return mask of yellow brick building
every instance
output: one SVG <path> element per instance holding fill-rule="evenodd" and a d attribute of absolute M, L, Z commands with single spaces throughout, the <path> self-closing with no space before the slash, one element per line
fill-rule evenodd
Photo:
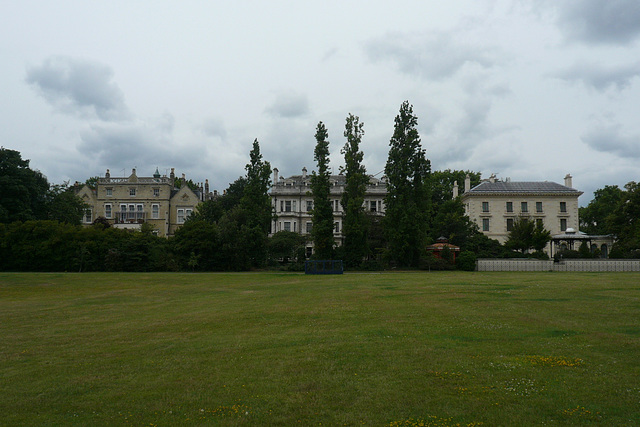
<path fill-rule="evenodd" d="M 77 196 L 89 206 L 83 219 L 84 224 L 90 224 L 98 217 L 106 218 L 115 228 L 134 229 L 139 229 L 143 223 L 151 224 L 159 236 L 171 236 L 185 221 L 201 201 L 208 197 L 208 182 L 198 191 L 194 191 L 186 185 L 184 176 L 176 181 L 174 169 L 172 167 L 170 176 L 161 176 L 157 169 L 152 177 L 138 177 L 134 168 L 129 177 L 112 177 L 108 169 L 104 177 L 99 177 L 95 189 L 85 185 L 78 191 Z"/>

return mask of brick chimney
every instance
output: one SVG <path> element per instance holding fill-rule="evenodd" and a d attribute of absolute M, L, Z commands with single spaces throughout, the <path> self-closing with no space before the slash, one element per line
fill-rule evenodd
<path fill-rule="evenodd" d="M 567 174 L 564 179 L 564 184 L 566 187 L 573 188 L 572 185 L 572 176 L 569 174 Z"/>

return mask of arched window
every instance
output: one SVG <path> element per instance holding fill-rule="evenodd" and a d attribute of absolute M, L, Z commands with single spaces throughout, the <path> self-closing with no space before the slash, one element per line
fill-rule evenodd
<path fill-rule="evenodd" d="M 606 244 L 602 244 L 601 249 L 601 257 L 604 258 L 608 258 L 608 246 Z"/>

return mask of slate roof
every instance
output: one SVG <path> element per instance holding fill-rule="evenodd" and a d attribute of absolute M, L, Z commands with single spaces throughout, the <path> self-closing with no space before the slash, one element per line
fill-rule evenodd
<path fill-rule="evenodd" d="M 554 194 L 579 195 L 583 193 L 573 188 L 572 188 L 553 182 L 546 181 L 542 182 L 513 182 L 497 181 L 495 182 L 485 181 L 470 190 L 467 194 Z"/>

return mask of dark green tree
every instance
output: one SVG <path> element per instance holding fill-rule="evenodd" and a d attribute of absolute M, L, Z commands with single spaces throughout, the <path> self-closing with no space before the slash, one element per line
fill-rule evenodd
<path fill-rule="evenodd" d="M 99 178 L 98 176 L 88 178 L 85 182 L 85 185 L 94 190 L 97 188 L 97 185 Z"/>
<path fill-rule="evenodd" d="M 255 138 L 250 155 L 250 162 L 245 166 L 246 174 L 246 183 L 241 201 L 241 205 L 245 210 L 249 210 L 252 213 L 248 217 L 247 225 L 251 228 L 258 227 L 266 236 L 269 232 L 273 215 L 273 210 L 271 202 L 271 198 L 268 192 L 271 185 L 271 167 L 269 161 L 264 161 L 260 151 L 259 141 Z"/>
<path fill-rule="evenodd" d="M 198 205 L 193 213 L 187 218 L 187 222 L 190 221 L 205 221 L 212 224 L 217 223 L 221 218 L 225 212 L 223 204 L 223 200 L 224 196 L 214 199 L 206 200 Z"/>
<path fill-rule="evenodd" d="M 248 180 L 244 177 L 240 177 L 233 182 L 229 184 L 229 187 L 225 191 L 221 199 L 222 206 L 225 212 L 229 212 L 235 207 L 239 205 L 244 194 L 244 190 Z"/>
<path fill-rule="evenodd" d="M 220 235 L 219 228 L 216 224 L 203 220 L 197 220 L 190 219 L 176 231 L 175 235 L 171 240 L 172 245 L 181 265 L 185 266 L 189 265 L 189 261 L 197 260 L 197 265 L 190 264 L 189 268 L 205 271 L 213 271 L 222 269 L 222 260 Z"/>
<path fill-rule="evenodd" d="M 265 265 L 267 258 L 268 235 L 273 217 L 273 210 L 268 192 L 271 185 L 271 167 L 269 162 L 263 160 L 260 150 L 259 142 L 255 138 L 250 155 L 250 162 L 245 166 L 246 174 L 246 182 L 240 204 L 241 209 L 245 212 L 244 221 L 240 224 L 243 240 L 247 245 L 243 248 L 251 260 L 251 267 L 261 267 Z"/>
<path fill-rule="evenodd" d="M 46 218 L 47 195 L 49 188 L 49 184 L 45 176 L 40 172 L 29 168 L 29 160 L 23 160 L 21 154 L 17 151 L 4 148 L 0 148 L 0 222 L 8 223 L 15 221 L 22 221 Z"/>
<path fill-rule="evenodd" d="M 480 183 L 481 173 L 472 171 L 454 170 L 447 169 L 440 171 L 433 171 L 430 178 L 431 188 L 431 196 L 432 204 L 435 208 L 452 198 L 454 183 L 457 183 L 459 187 L 459 194 L 463 193 L 465 179 L 467 174 L 470 176 L 471 189 Z"/>
<path fill-rule="evenodd" d="M 614 213 L 616 209 L 620 204 L 624 196 L 625 191 L 615 185 L 611 186 L 608 185 L 603 188 L 599 189 L 594 192 L 594 197 L 587 206 L 579 208 L 580 230 L 588 234 L 603 235 L 614 233 L 613 229 L 615 226 L 615 218 Z"/>
<path fill-rule="evenodd" d="M 611 233 L 617 236 L 617 240 L 611 252 L 611 257 L 640 258 L 640 183 L 632 181 L 625 185 L 621 200 L 613 211 L 608 221 Z"/>
<path fill-rule="evenodd" d="M 304 237 L 297 233 L 288 231 L 279 231 L 272 236 L 269 240 L 269 251 L 270 257 L 274 260 L 282 259 L 286 264 L 291 259 L 295 257 L 301 247 L 304 251 L 304 244 L 305 242 Z"/>
<path fill-rule="evenodd" d="M 390 148 L 385 170 L 388 194 L 385 199 L 386 208 L 385 221 L 385 229 L 388 241 L 388 257 L 396 266 L 417 268 L 420 264 L 420 259 L 425 252 L 430 214 L 430 175 L 431 169 L 430 162 L 426 157 L 426 151 L 422 148 L 419 134 L 417 128 L 417 118 L 414 114 L 412 106 L 406 100 L 401 106 L 399 114 L 395 118 L 394 132 L 390 142 Z"/>
<path fill-rule="evenodd" d="M 80 198 L 76 196 L 73 188 L 68 186 L 68 181 L 60 185 L 52 185 L 47 194 L 48 203 L 47 204 L 47 218 L 49 219 L 72 224 L 80 224 L 84 213 L 87 206 Z"/>
<path fill-rule="evenodd" d="M 510 249 L 518 251 L 524 254 L 531 249 L 538 251 L 542 250 L 550 240 L 551 236 L 549 231 L 544 229 L 544 227 L 541 222 L 537 222 L 537 223 L 526 218 L 517 218 L 514 222 L 513 228 L 509 233 L 505 246 Z"/>
<path fill-rule="evenodd" d="M 541 252 L 547 245 L 551 239 L 551 235 L 550 231 L 546 230 L 543 225 L 542 221 L 536 221 L 536 225 L 533 234 L 531 244 L 532 249 L 537 252 Z"/>
<path fill-rule="evenodd" d="M 459 198 L 442 201 L 434 206 L 435 212 L 431 225 L 431 241 L 435 240 L 440 237 L 445 237 L 453 244 L 462 247 L 464 247 L 472 236 L 479 232 L 476 224 L 465 215 L 463 204 Z"/>
<path fill-rule="evenodd" d="M 360 145 L 364 132 L 363 128 L 364 124 L 360 122 L 357 116 L 349 114 L 346 120 L 344 135 L 347 141 L 341 151 L 345 160 L 345 165 L 341 170 L 345 175 L 346 180 L 345 189 L 341 201 L 344 212 L 343 223 L 343 238 L 344 259 L 347 267 L 356 267 L 360 265 L 368 253 L 367 242 L 367 227 L 368 223 L 363 204 L 367 185 L 369 178 L 366 173 L 366 169 L 362 163 L 364 155 L 360 149 Z"/>
<path fill-rule="evenodd" d="M 333 258 L 334 244 L 333 230 L 334 230 L 333 212 L 330 199 L 329 141 L 328 140 L 328 133 L 324 124 L 319 122 L 315 133 L 316 145 L 314 151 L 314 160 L 316 161 L 318 170 L 313 172 L 311 178 L 311 188 L 314 204 L 312 215 L 313 227 L 311 232 L 311 236 L 314 243 L 315 258 L 320 259 L 329 259 Z"/>

